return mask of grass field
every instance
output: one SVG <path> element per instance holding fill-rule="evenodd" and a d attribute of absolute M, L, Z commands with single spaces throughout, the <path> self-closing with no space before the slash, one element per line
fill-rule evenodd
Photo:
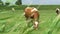
<path fill-rule="evenodd" d="M 57 17 L 55 10 L 56 7 L 53 7 L 52 9 L 51 6 L 49 6 L 47 7 L 46 5 L 44 8 L 46 9 L 43 9 L 43 7 L 39 8 L 39 14 L 40 14 L 40 18 L 39 19 L 40 22 L 39 22 L 39 29 L 38 30 L 35 30 L 32 28 L 32 26 L 29 27 L 26 27 L 25 17 L 22 15 L 24 10 L 24 9 L 20 9 L 18 7 L 15 7 L 16 8 L 15 11 L 12 11 L 11 8 L 13 8 L 11 7 L 11 8 L 10 7 L 7 8 L 7 7 L 3 7 L 3 8 L 1 7 L 1 10 L 0 10 L 0 34 L 60 34 L 60 21 L 59 22 L 60 18 L 59 18 L 60 16 L 59 15 Z M 57 7 L 59 7 L 57 6 Z M 49 9 L 48 8 L 49 7 Z M 41 8 L 42 8 L 42 9 Z M 51 8 L 51 9 L 50 8 Z M 8 9 L 8 10 L 7 10 Z M 49 9 L 50 9 L 50 10 Z"/>

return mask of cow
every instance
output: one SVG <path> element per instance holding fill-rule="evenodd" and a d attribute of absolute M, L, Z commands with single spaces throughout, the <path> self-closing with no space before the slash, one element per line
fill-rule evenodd
<path fill-rule="evenodd" d="M 34 19 L 31 21 L 33 21 L 33 25 L 34 29 L 38 29 L 39 19 L 39 14 L 38 10 L 34 7 L 26 7 L 24 11 L 24 15 L 26 19 L 26 21 L 30 19 Z M 28 27 L 28 24 L 27 25 Z"/>
<path fill-rule="evenodd" d="M 15 8 L 12 8 L 13 13 L 15 10 Z"/>
<path fill-rule="evenodd" d="M 56 11 L 57 15 L 60 14 L 60 9 L 58 8 L 56 8 Z"/>

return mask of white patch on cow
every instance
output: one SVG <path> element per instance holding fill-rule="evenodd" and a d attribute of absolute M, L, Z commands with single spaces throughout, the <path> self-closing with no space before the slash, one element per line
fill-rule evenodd
<path fill-rule="evenodd" d="M 36 20 L 35 25 L 38 25 L 38 22 Z"/>
<path fill-rule="evenodd" d="M 39 11 L 35 8 L 31 10 L 31 12 L 35 11 Z"/>
<path fill-rule="evenodd" d="M 35 14 L 33 13 L 30 15 L 33 16 Z"/>
<path fill-rule="evenodd" d="M 60 10 L 58 7 L 56 10 Z"/>

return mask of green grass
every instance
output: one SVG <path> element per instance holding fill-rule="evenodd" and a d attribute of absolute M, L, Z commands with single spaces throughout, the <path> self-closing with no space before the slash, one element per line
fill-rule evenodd
<path fill-rule="evenodd" d="M 54 6 L 52 10 L 46 10 L 48 7 L 45 10 L 44 9 L 42 10 L 42 9 L 39 10 L 40 18 L 39 19 L 40 22 L 39 22 L 39 29 L 38 30 L 34 30 L 32 26 L 28 27 L 26 26 L 25 17 L 22 15 L 24 10 L 21 9 L 19 10 L 16 9 L 16 11 L 15 12 L 10 9 L 8 10 L 5 9 L 0 11 L 0 34 L 60 34 L 60 21 L 59 20 L 60 20 L 60 16 L 59 15 L 58 16 L 56 15 L 55 10 L 53 10 L 53 9 L 55 9 Z M 18 7 L 17 7 L 18 8 Z M 41 8 L 42 8 L 42 7 Z"/>

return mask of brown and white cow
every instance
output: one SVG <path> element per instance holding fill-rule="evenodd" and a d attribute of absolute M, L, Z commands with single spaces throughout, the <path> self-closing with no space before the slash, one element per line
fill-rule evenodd
<path fill-rule="evenodd" d="M 37 9 L 33 7 L 27 7 L 27 9 L 26 7 L 24 11 L 26 19 L 26 20 L 33 19 L 33 24 L 35 29 L 39 28 L 38 27 L 39 21 L 39 14 Z"/>

